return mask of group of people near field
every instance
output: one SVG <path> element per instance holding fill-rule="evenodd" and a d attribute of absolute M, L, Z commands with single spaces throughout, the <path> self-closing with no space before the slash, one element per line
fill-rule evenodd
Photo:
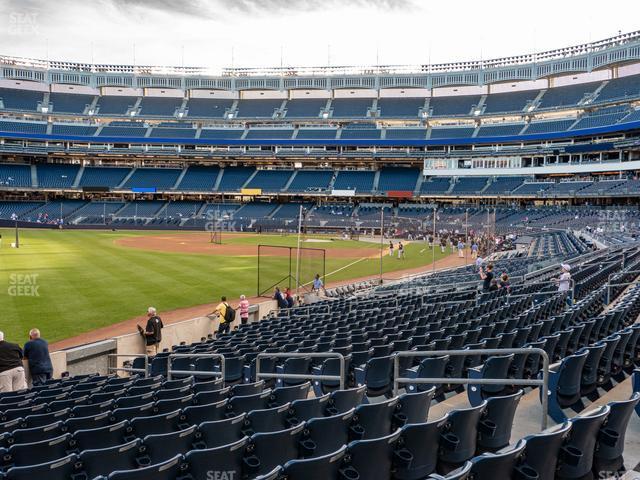
<path fill-rule="evenodd" d="M 229 333 L 238 313 L 239 314 L 241 325 L 247 324 L 249 320 L 250 301 L 242 294 L 238 303 L 234 308 L 228 300 L 226 296 L 222 296 L 220 302 L 209 316 L 218 320 L 218 324 L 217 335 Z M 158 314 L 155 307 L 149 307 L 147 310 L 147 322 L 145 327 L 138 325 L 137 328 L 144 341 L 146 354 L 152 356 L 157 354 L 162 340 L 162 330 L 164 327 L 162 320 Z M 293 308 L 296 304 L 296 299 L 292 289 L 286 288 L 283 292 L 280 287 L 276 287 L 272 298 L 276 301 L 278 309 L 287 308 Z M 312 284 L 312 292 L 319 294 L 324 291 L 324 284 L 319 274 L 316 274 Z"/>
<path fill-rule="evenodd" d="M 26 363 L 31 379 L 31 385 L 36 386 L 45 384 L 53 375 L 53 367 L 49 353 L 49 349 L 47 341 L 41 338 L 40 332 L 36 327 L 29 331 L 29 339 L 22 348 L 19 344 L 6 341 L 4 332 L 0 331 L 0 393 L 24 390 L 28 387 L 25 367 Z"/>
<path fill-rule="evenodd" d="M 398 242 L 397 253 L 397 257 L 400 261 L 400 259 L 405 259 L 406 257 L 405 248 L 402 242 L 400 241 Z M 394 256 L 394 251 L 395 247 L 393 242 L 391 239 L 389 242 L 389 256 L 392 257 Z"/>

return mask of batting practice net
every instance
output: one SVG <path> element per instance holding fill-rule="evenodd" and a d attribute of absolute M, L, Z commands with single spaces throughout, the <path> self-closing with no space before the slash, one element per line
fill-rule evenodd
<path fill-rule="evenodd" d="M 314 276 L 318 273 L 324 281 L 326 262 L 325 250 L 313 248 L 300 248 L 299 260 L 297 247 L 258 245 L 257 296 L 271 297 L 275 287 L 296 289 L 299 283 L 301 291 L 311 292 Z M 299 263 L 299 282 L 297 277 Z"/>
<path fill-rule="evenodd" d="M 211 232 L 210 241 L 210 243 L 215 244 L 222 244 L 222 234 L 221 230 L 215 230 Z"/>

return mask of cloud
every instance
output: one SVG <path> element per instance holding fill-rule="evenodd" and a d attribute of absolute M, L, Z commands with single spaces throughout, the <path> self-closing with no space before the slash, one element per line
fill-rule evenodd
<path fill-rule="evenodd" d="M 385 9 L 403 9 L 413 7 L 417 0 L 268 0 L 195 0 L 179 2 L 172 0 L 103 0 L 107 3 L 111 3 L 124 11 L 145 9 L 173 14 L 182 14 L 191 16 L 208 17 L 220 16 L 230 12 L 255 13 L 280 13 L 284 12 L 299 13 L 310 12 L 338 7 L 351 7 Z"/>

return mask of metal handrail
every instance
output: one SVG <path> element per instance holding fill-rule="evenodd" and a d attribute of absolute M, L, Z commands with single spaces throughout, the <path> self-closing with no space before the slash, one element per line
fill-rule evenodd
<path fill-rule="evenodd" d="M 167 380 L 171 380 L 172 374 L 191 375 L 209 376 L 222 377 L 224 380 L 225 368 L 225 359 L 222 354 L 210 353 L 191 354 L 189 353 L 172 353 L 167 356 Z M 220 371 L 218 372 L 211 371 L 171 370 L 171 358 L 184 358 L 186 357 L 193 358 L 220 358 Z"/>
<path fill-rule="evenodd" d="M 625 287 L 633 285 L 640 284 L 640 280 L 632 280 L 634 281 L 619 283 L 607 283 L 606 286 L 606 300 L 605 304 L 608 305 L 612 303 L 611 296 L 611 287 Z"/>
<path fill-rule="evenodd" d="M 488 349 L 454 350 L 416 351 L 403 351 L 394 353 L 394 383 L 393 387 L 394 395 L 398 396 L 400 384 L 436 384 L 487 385 L 509 385 L 540 386 L 546 394 L 541 396 L 542 412 L 541 429 L 546 430 L 548 422 L 549 366 L 550 362 L 548 354 L 541 348 L 509 348 L 507 349 Z M 543 358 L 542 379 L 502 379 L 438 378 L 409 378 L 400 376 L 400 358 L 448 356 L 496 355 L 525 354 L 538 354 Z"/>
<path fill-rule="evenodd" d="M 130 357 L 138 358 L 139 357 L 144 357 L 145 361 L 145 365 L 144 369 L 134 368 L 117 367 L 113 367 L 109 366 L 108 369 L 109 372 L 117 372 L 119 371 L 131 373 L 144 373 L 144 376 L 147 377 L 149 373 L 148 369 L 149 365 L 149 356 L 145 354 L 108 354 L 107 358 Z"/>
<path fill-rule="evenodd" d="M 345 383 L 345 360 L 342 354 L 334 352 L 310 353 L 302 353 L 290 352 L 288 353 L 259 353 L 256 357 L 256 381 L 262 378 L 269 379 L 316 380 L 338 380 L 340 383 L 339 389 L 344 391 Z M 327 375 L 299 374 L 260 373 L 261 358 L 335 358 L 339 359 L 340 365 L 340 376 Z"/>
<path fill-rule="evenodd" d="M 326 308 L 327 312 L 318 312 L 321 313 L 331 313 L 331 306 L 328 304 L 317 305 L 311 304 L 313 305 L 298 305 L 291 308 L 283 309 L 276 308 L 269 311 L 269 313 L 273 313 L 277 314 L 284 311 L 287 315 L 288 318 L 290 318 L 293 310 L 297 314 L 303 311 L 307 311 L 307 315 L 312 308 Z"/>

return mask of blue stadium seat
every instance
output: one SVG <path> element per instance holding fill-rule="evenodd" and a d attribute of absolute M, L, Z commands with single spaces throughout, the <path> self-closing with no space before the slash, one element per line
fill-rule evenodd
<path fill-rule="evenodd" d="M 395 414 L 395 421 L 400 426 L 407 424 L 418 423 L 423 423 L 427 421 L 430 406 L 437 388 L 433 387 L 431 389 L 415 393 L 407 393 L 400 395 L 399 400 L 398 407 Z"/>
<path fill-rule="evenodd" d="M 101 475 L 106 477 L 111 471 L 122 470 L 132 470 L 138 468 L 139 464 L 138 459 L 142 442 L 139 438 L 128 443 L 112 447 L 92 450 L 85 450 L 80 453 L 78 460 L 81 464 L 81 468 L 88 478 L 92 479 Z"/>
<path fill-rule="evenodd" d="M 478 426 L 482 416 L 486 408 L 486 401 L 479 405 L 471 408 L 453 410 L 447 416 L 442 429 L 441 450 L 439 456 L 438 472 L 442 473 L 447 473 L 459 467 L 474 456 L 477 448 Z"/>
<path fill-rule="evenodd" d="M 446 367 L 450 359 L 449 355 L 443 355 L 445 356 L 423 358 L 418 367 L 414 367 L 404 371 L 404 375 L 408 378 L 424 379 L 433 378 L 444 378 L 445 376 Z M 434 396 L 440 397 L 443 392 L 443 385 L 425 384 L 415 384 L 409 383 L 405 385 L 408 393 L 428 391 L 435 388 Z"/>
<path fill-rule="evenodd" d="M 26 429 L 16 429 L 11 434 L 11 441 L 16 444 L 41 442 L 42 441 L 49 440 L 63 435 L 66 431 L 62 420 L 48 425 Z"/>
<path fill-rule="evenodd" d="M 51 92 L 49 98 L 49 107 L 51 112 L 58 113 L 66 113 L 83 114 L 88 106 L 93 102 L 94 96 L 92 95 Z"/>
<path fill-rule="evenodd" d="M 297 400 L 302 400 L 307 398 L 311 387 L 311 383 L 307 381 L 299 385 L 280 387 L 273 389 L 270 400 L 270 405 L 275 406 L 279 406 L 287 404 Z"/>
<path fill-rule="evenodd" d="M 524 438 L 526 442 L 525 456 L 526 460 L 526 465 L 534 470 L 540 480 L 554 480 L 556 477 L 557 465 L 560 457 L 564 451 L 564 445 L 568 438 L 572 425 L 569 421 L 564 423 L 554 426 L 538 434 L 528 436 Z"/>
<path fill-rule="evenodd" d="M 353 470 L 347 478 L 358 478 L 370 480 L 387 480 L 392 477 L 392 472 L 395 467 L 396 451 L 398 448 L 397 444 L 402 432 L 399 428 L 396 432 L 381 438 L 366 440 L 357 440 L 348 444 L 348 452 L 349 460 L 346 469 Z"/>
<path fill-rule="evenodd" d="M 623 473 L 625 469 L 623 456 L 627 427 L 635 409 L 640 405 L 640 392 L 635 392 L 629 400 L 616 401 L 608 404 L 610 411 L 606 421 L 606 425 L 601 429 L 595 449 L 593 471 L 598 475 L 602 476 L 604 472 L 614 472 Z"/>
<path fill-rule="evenodd" d="M 230 398 L 227 407 L 228 414 L 239 415 L 237 414 L 248 412 L 252 410 L 264 409 L 268 408 L 271 395 L 271 390 L 266 390 L 261 393 L 253 395 L 241 396 L 237 396 Z"/>
<path fill-rule="evenodd" d="M 491 397 L 486 402 L 486 408 L 478 425 L 478 451 L 484 451 L 495 452 L 505 447 L 510 443 L 512 427 L 516 410 L 524 392 L 521 390 L 511 395 L 498 397 Z"/>
<path fill-rule="evenodd" d="M 351 428 L 352 439 L 365 440 L 383 437 L 388 435 L 395 430 L 394 426 L 395 414 L 399 401 L 399 397 L 397 397 L 377 403 L 359 405 L 355 410 L 353 424 Z"/>
<path fill-rule="evenodd" d="M 610 411 L 609 406 L 604 406 L 597 409 L 580 415 L 569 420 L 572 426 L 564 451 L 565 453 L 560 461 L 557 473 L 558 477 L 565 479 L 579 479 L 592 472 L 594 453 L 600 430 L 606 421 Z"/>
<path fill-rule="evenodd" d="M 186 429 L 170 433 L 145 436 L 143 440 L 141 459 L 146 464 L 151 465 L 161 463 L 190 450 L 197 438 L 197 426 L 195 425 Z"/>
<path fill-rule="evenodd" d="M 317 417 L 323 417 L 331 396 L 328 393 L 319 397 L 296 400 L 291 403 L 290 408 L 290 417 L 289 419 L 290 425 L 296 425 L 300 422 L 308 421 Z"/>
<path fill-rule="evenodd" d="M 532 480 L 537 478 L 537 472 L 526 465 L 520 465 L 526 446 L 526 442 L 522 440 L 512 447 L 506 448 L 497 453 L 485 453 L 471 460 L 472 466 L 471 473 L 472 478 L 480 480 L 488 480 L 494 478 L 520 478 Z"/>
<path fill-rule="evenodd" d="M 182 459 L 182 455 L 175 455 L 177 456 L 163 463 L 142 468 L 135 470 L 114 471 L 108 476 L 108 480 L 175 480 L 176 476 L 181 472 Z"/>
<path fill-rule="evenodd" d="M 285 108 L 286 113 L 285 118 L 318 118 L 320 115 L 320 111 L 325 108 L 328 99 L 292 99 L 287 101 Z"/>
<path fill-rule="evenodd" d="M 243 432 L 245 425 L 246 414 L 243 413 L 235 417 L 222 420 L 204 422 L 199 425 L 198 429 L 201 436 L 200 440 L 203 444 L 205 448 L 211 449 L 220 447 L 224 445 L 236 442 L 245 436 Z"/>
<path fill-rule="evenodd" d="M 288 424 L 289 408 L 289 403 L 279 406 L 267 409 L 253 410 L 247 414 L 243 433 L 249 436 L 255 433 L 263 433 L 274 432 L 284 430 L 291 426 Z"/>
<path fill-rule="evenodd" d="M 365 398 L 366 390 L 366 386 L 361 386 L 356 388 L 341 390 L 337 390 L 331 393 L 329 403 L 327 407 L 326 413 L 331 416 L 346 412 L 362 404 Z"/>
<path fill-rule="evenodd" d="M 244 437 L 234 442 L 226 444 L 215 448 L 192 450 L 185 455 L 185 461 L 188 466 L 187 473 L 190 479 L 195 480 L 204 479 L 213 472 L 220 472 L 220 477 L 223 471 L 227 476 L 238 479 L 242 477 L 244 470 L 244 464 L 243 460 L 246 448 L 249 442 L 249 437 Z"/>
<path fill-rule="evenodd" d="M 43 92 L 19 89 L 0 88 L 0 97 L 6 110 L 27 111 L 36 111 L 38 104 L 43 102 Z"/>
<path fill-rule="evenodd" d="M 116 408 L 111 411 L 111 419 L 112 423 L 117 423 L 125 420 L 129 421 L 137 417 L 149 416 L 155 414 L 154 405 L 153 403 L 149 403 L 138 407 L 120 408 Z"/>
<path fill-rule="evenodd" d="M 154 412 L 158 414 L 167 414 L 176 410 L 182 410 L 187 407 L 192 405 L 193 394 L 182 397 L 173 399 L 159 400 L 155 402 L 154 407 Z"/>
<path fill-rule="evenodd" d="M 180 409 L 167 414 L 133 418 L 130 423 L 131 430 L 135 433 L 138 438 L 143 438 L 149 435 L 154 435 L 170 433 L 180 430 L 179 425 L 181 414 Z"/>
<path fill-rule="evenodd" d="M 122 421 L 118 423 L 104 427 L 86 430 L 78 430 L 73 433 L 72 445 L 79 451 L 90 449 L 96 449 L 107 448 L 123 444 L 129 432 L 129 421 Z"/>
<path fill-rule="evenodd" d="M 563 410 L 565 408 L 576 403 L 580 398 L 580 385 L 583 368 L 589 352 L 585 349 L 576 354 L 566 357 L 557 368 L 550 369 L 549 378 L 549 415 L 558 423 L 565 421 L 567 417 Z"/>
<path fill-rule="evenodd" d="M 248 454 L 244 459 L 247 470 L 250 476 L 261 475 L 267 474 L 277 467 L 298 456 L 299 443 L 302 437 L 304 428 L 304 424 L 281 431 L 268 433 L 257 433 L 251 436 L 250 443 L 246 450 Z"/>
<path fill-rule="evenodd" d="M 358 386 L 367 385 L 367 396 L 378 396 L 390 394 L 392 387 L 391 375 L 393 368 L 393 356 L 373 357 L 362 367 L 358 367 L 354 368 L 356 382 Z"/>
<path fill-rule="evenodd" d="M 446 422 L 446 416 L 445 419 L 440 419 L 432 422 L 410 423 L 403 426 L 400 441 L 401 448 L 409 452 L 404 456 L 411 457 L 411 461 L 404 465 L 399 465 L 395 474 L 395 478 L 399 480 L 419 480 L 424 478 L 436 470 L 440 445 L 441 430 L 444 422 Z"/>
<path fill-rule="evenodd" d="M 74 454 L 61 458 L 51 462 L 11 468 L 2 476 L 3 480 L 32 480 L 40 478 L 45 478 L 48 480 L 69 480 L 72 476 L 79 473 L 77 467 L 78 457 Z"/>
<path fill-rule="evenodd" d="M 471 478 L 471 473 L 472 463 L 467 461 L 464 465 L 452 471 L 445 475 L 433 474 L 429 476 L 427 480 L 466 480 Z"/>
<path fill-rule="evenodd" d="M 99 428 L 107 426 L 111 424 L 111 412 L 108 410 L 101 414 L 89 416 L 75 416 L 66 420 L 65 425 L 68 431 L 72 433 L 79 430 L 83 430 Z"/>
<path fill-rule="evenodd" d="M 231 109 L 234 102 L 232 99 L 196 98 L 190 98 L 187 103 L 186 108 L 188 112 L 188 117 L 199 118 L 224 118 L 226 112 Z"/>
<path fill-rule="evenodd" d="M 6 466 L 19 467 L 35 465 L 54 461 L 66 457 L 67 453 L 70 449 L 71 434 L 68 433 L 55 438 L 39 442 L 12 445 L 6 452 L 6 456 L 3 460 Z"/>
<path fill-rule="evenodd" d="M 494 356 L 488 358 L 482 366 L 467 369 L 469 379 L 507 379 L 509 370 L 515 355 L 511 354 L 510 355 Z M 486 398 L 493 396 L 498 396 L 507 392 L 507 385 L 482 385 L 470 383 L 467 389 L 469 400 L 471 405 L 479 405 Z"/>

